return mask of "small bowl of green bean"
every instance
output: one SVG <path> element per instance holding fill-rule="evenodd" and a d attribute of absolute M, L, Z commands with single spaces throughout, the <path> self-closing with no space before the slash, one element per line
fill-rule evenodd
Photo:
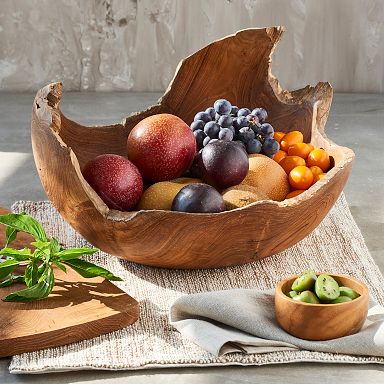
<path fill-rule="evenodd" d="M 277 322 L 287 332 L 297 337 L 308 340 L 327 340 L 346 336 L 358 332 L 361 328 L 367 316 L 369 295 L 367 286 L 362 282 L 350 276 L 326 273 L 316 273 L 309 268 L 298 276 L 294 276 L 280 281 L 277 285 L 275 293 L 275 310 Z"/>

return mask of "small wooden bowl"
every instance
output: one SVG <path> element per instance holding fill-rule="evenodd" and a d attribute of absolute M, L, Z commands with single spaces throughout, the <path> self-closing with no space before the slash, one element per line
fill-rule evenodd
<path fill-rule="evenodd" d="M 32 145 L 36 166 L 46 193 L 65 220 L 89 242 L 110 254 L 142 264 L 171 268 L 211 268 L 243 264 L 275 254 L 295 244 L 311 232 L 321 222 L 340 194 L 351 171 L 354 154 L 350 149 L 338 146 L 326 137 L 324 130 L 332 99 L 332 87 L 326 82 L 291 92 L 283 90 L 270 70 L 271 55 L 283 32 L 282 26 L 262 29 L 248 29 L 214 42 L 181 62 L 169 87 L 157 104 L 142 112 L 130 115 L 122 123 L 109 126 L 85 127 L 65 117 L 59 109 L 62 92 L 62 83 L 51 83 L 37 92 L 32 108 Z M 81 170 L 86 163 L 100 154 L 111 153 L 127 156 L 126 140 L 132 128 L 143 118 L 160 113 L 173 113 L 189 124 L 197 111 L 204 110 L 218 98 L 226 98 L 236 105 L 251 107 L 261 106 L 267 109 L 270 122 L 277 131 L 301 130 L 305 141 L 328 151 L 334 160 L 334 166 L 324 178 L 298 197 L 280 202 L 268 200 L 260 201 L 245 207 L 217 214 L 197 214 L 156 210 L 124 212 L 109 209 L 84 179 Z"/>
<path fill-rule="evenodd" d="M 363 283 L 349 276 L 332 274 L 326 273 L 334 278 L 341 286 L 345 286 L 353 289 L 361 295 L 357 298 L 348 302 L 336 304 L 311 304 L 296 301 L 285 295 L 291 290 L 291 285 L 297 276 L 286 279 L 279 282 L 276 288 L 275 295 L 275 308 L 276 318 L 279 324 L 284 330 L 292 335 L 302 339 L 311 340 L 327 340 L 341 337 L 356 333 L 360 330 L 367 316 L 369 295 L 367 286 Z"/>

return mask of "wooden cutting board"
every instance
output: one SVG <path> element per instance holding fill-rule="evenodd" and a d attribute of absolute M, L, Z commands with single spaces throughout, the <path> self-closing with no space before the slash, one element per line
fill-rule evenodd
<path fill-rule="evenodd" d="M 129 326 L 139 318 L 139 306 L 136 300 L 105 279 L 99 278 L 85 279 L 67 267 L 67 275 L 59 269 L 55 269 L 56 284 L 50 296 L 46 299 L 28 303 L 16 303 L 0 301 L 0 357 L 12 355 L 71 343 L 90 338 Z M 21 248 L 28 246 L 33 239 L 29 236 L 19 232 L 16 242 L 12 243 L 12 247 Z M 9 287 L 0 288 L 0 299 L 8 294 L 24 287 L 20 284 L 16 284 Z M 5 244 L 5 227 L 0 224 L 0 248 Z M 10 212 L 0 207 L 0 215 Z"/>

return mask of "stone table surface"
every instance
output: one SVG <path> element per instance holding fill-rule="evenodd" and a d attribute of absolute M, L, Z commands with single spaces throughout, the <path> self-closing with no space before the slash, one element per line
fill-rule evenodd
<path fill-rule="evenodd" d="M 344 191 L 352 213 L 380 270 L 384 272 L 384 110 L 384 94 L 336 94 L 326 128 L 327 135 L 338 144 L 351 148 L 355 151 L 356 157 L 352 172 Z M 132 371 L 89 371 L 58 373 L 43 375 L 9 375 L 8 368 L 9 359 L 0 359 L 0 383 L 111 383 L 158 384 L 171 382 L 192 384 L 197 383 L 205 384 L 218 383 L 222 384 L 237 383 L 277 383 L 318 382 L 324 383 L 341 381 L 345 384 L 354 383 L 384 383 L 384 367 L 377 364 L 368 365 L 299 363 L 250 367 L 190 368 L 180 368 Z M 30 142 L 30 115 L 34 93 L 0 93 L 0 206 L 10 207 L 15 200 L 30 200 L 34 201 L 47 199 L 35 169 Z M 107 93 L 97 92 L 81 93 L 69 92 L 64 94 L 61 107 L 64 114 L 77 122 L 87 125 L 101 125 L 119 122 L 131 112 L 142 110 L 151 105 L 162 95 L 158 93 Z"/>

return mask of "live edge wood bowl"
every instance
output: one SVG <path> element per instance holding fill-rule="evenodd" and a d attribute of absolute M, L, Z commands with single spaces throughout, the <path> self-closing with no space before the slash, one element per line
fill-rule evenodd
<path fill-rule="evenodd" d="M 280 326 L 289 333 L 297 337 L 308 340 L 327 340 L 341 337 L 356 333 L 360 330 L 366 318 L 368 310 L 369 295 L 367 286 L 353 277 L 326 273 L 335 278 L 339 285 L 351 288 L 361 295 L 357 298 L 348 302 L 336 304 L 312 304 L 295 301 L 286 295 L 297 276 L 280 281 L 277 285 L 275 293 L 275 306 L 276 318 Z"/>
<path fill-rule="evenodd" d="M 32 143 L 35 162 L 45 191 L 56 208 L 67 222 L 93 245 L 110 254 L 135 262 L 158 267 L 190 269 L 195 268 L 210 268 L 244 264 L 278 253 L 301 240 L 319 224 L 337 199 L 345 184 L 351 170 L 354 154 L 350 149 L 338 146 L 326 137 L 324 130 L 332 99 L 332 88 L 327 82 L 290 92 L 283 90 L 270 70 L 271 55 L 284 30 L 283 26 L 261 29 L 248 29 L 214 42 L 185 59 L 179 64 L 172 82 L 157 104 L 142 112 L 131 114 L 121 123 L 109 126 L 85 127 L 65 117 L 59 107 L 62 94 L 62 83 L 52 83 L 38 91 L 34 101 L 32 113 Z M 204 110 L 218 98 L 226 98 L 235 105 L 252 107 L 261 106 L 267 109 L 270 123 L 279 131 L 301 130 L 305 141 L 324 148 L 333 156 L 335 164 L 326 177 L 298 197 L 280 202 L 265 200 L 235 210 L 212 214 L 197 214 L 157 210 L 124 212 L 109 209 L 83 178 L 81 171 L 86 162 L 103 153 L 112 153 L 127 156 L 126 141 L 130 130 L 143 118 L 160 113 L 173 113 L 189 124 L 197 111 Z"/>

